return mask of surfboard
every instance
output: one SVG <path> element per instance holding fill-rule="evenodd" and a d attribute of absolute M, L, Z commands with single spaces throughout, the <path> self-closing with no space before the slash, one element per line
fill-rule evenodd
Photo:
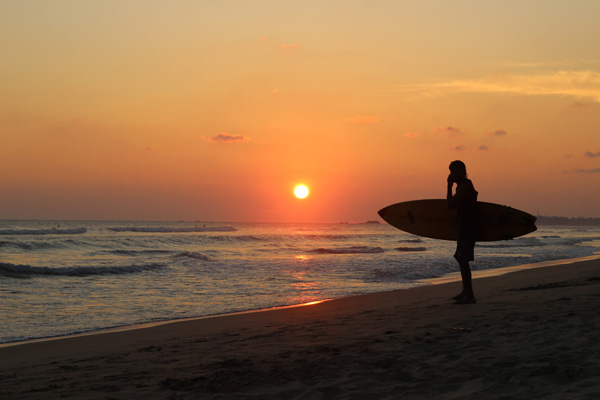
<path fill-rule="evenodd" d="M 381 218 L 391 225 L 403 231 L 420 236 L 437 239 L 457 241 L 458 224 L 456 210 L 448 208 L 447 199 L 427 199 L 402 202 L 388 206 L 378 211 Z M 478 226 L 476 240 L 478 242 L 509 240 L 533 232 L 537 229 L 535 225 L 536 217 L 523 211 L 499 204 L 477 201 Z"/>

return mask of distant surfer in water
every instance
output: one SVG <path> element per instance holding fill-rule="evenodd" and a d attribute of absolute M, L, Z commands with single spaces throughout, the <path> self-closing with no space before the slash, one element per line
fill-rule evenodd
<path fill-rule="evenodd" d="M 472 285 L 472 278 L 469 262 L 474 260 L 474 251 L 477 222 L 477 216 L 476 209 L 478 192 L 475 189 L 471 180 L 467 179 L 466 165 L 462 162 L 457 160 L 452 162 L 449 167 L 450 171 L 447 181 L 447 195 L 448 207 L 457 210 L 458 224 L 457 247 L 454 256 L 460 267 L 463 286 L 462 292 L 453 298 L 457 304 L 471 304 L 476 303 Z M 453 186 L 455 182 L 457 185 L 455 194 L 453 194 Z"/>

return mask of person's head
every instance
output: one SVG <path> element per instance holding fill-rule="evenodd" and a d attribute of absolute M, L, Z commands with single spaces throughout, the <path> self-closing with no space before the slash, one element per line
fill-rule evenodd
<path fill-rule="evenodd" d="M 462 180 L 466 178 L 467 176 L 466 166 L 462 161 L 458 160 L 457 160 L 450 163 L 449 168 L 454 181 L 457 182 Z"/>

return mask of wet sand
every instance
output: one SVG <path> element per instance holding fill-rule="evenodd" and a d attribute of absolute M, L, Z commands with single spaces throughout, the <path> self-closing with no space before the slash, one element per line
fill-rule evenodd
<path fill-rule="evenodd" d="M 455 306 L 449 298 L 460 291 L 460 282 L 337 299 L 309 306 L 177 322 L 140 329 L 23 344 L 0 348 L 0 398 L 5 399 L 323 399 L 566 399 L 594 399 L 600 397 L 600 259 L 525 270 L 504 275 L 476 279 L 474 283 L 478 304 Z"/>

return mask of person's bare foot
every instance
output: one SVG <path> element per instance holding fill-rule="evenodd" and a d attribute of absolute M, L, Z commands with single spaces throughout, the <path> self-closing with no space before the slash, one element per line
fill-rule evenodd
<path fill-rule="evenodd" d="M 459 305 L 466 304 L 475 304 L 476 302 L 476 300 L 474 296 L 465 295 L 461 298 L 456 300 L 454 304 L 461 304 Z"/>
<path fill-rule="evenodd" d="M 461 293 L 457 295 L 452 297 L 451 299 L 457 301 L 461 300 L 462 298 L 466 297 L 466 293 L 465 292 L 461 292 Z"/>

